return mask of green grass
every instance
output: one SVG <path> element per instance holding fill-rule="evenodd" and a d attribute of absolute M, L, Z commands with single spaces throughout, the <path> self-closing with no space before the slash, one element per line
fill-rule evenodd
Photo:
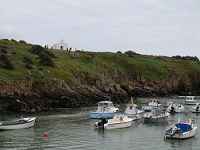
<path fill-rule="evenodd" d="M 141 75 L 142 79 L 149 80 L 161 80 L 166 79 L 172 74 L 180 75 L 187 74 L 194 72 L 200 72 L 200 63 L 195 61 L 187 60 L 180 60 L 169 58 L 157 57 L 151 56 L 137 55 L 130 57 L 125 54 L 119 54 L 106 52 L 102 53 L 82 52 L 79 53 L 79 56 L 73 57 L 65 52 L 57 50 L 50 50 L 57 56 L 53 60 L 55 64 L 55 67 L 41 66 L 38 60 L 38 56 L 30 53 L 29 49 L 31 48 L 31 44 L 25 44 L 14 41 L 6 40 L 0 40 L 0 46 L 7 46 L 8 56 L 15 68 L 11 70 L 0 68 L 0 79 L 9 80 L 25 79 L 29 77 L 33 79 L 42 79 L 55 78 L 73 82 L 76 75 L 80 75 L 83 73 L 87 74 L 90 78 L 99 78 L 102 74 L 106 74 L 107 78 L 111 78 L 114 74 L 121 75 L 119 74 L 127 75 L 136 73 Z M 33 60 L 33 69 L 27 69 L 22 59 L 27 56 Z"/>

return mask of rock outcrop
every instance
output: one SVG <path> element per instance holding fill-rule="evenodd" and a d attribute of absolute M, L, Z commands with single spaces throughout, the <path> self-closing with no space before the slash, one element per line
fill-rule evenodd
<path fill-rule="evenodd" d="M 90 106 L 95 104 L 99 101 L 104 99 L 109 96 L 116 103 L 124 103 L 128 101 L 131 96 L 151 97 L 158 96 L 167 96 L 177 94 L 183 94 L 187 95 L 191 93 L 192 87 L 192 82 L 188 79 L 184 79 L 184 83 L 182 82 L 183 78 L 171 78 L 168 80 L 153 81 L 141 80 L 126 80 L 129 82 L 119 82 L 119 80 L 104 79 L 100 79 L 93 81 L 91 81 L 95 79 L 88 79 L 85 75 L 84 80 L 78 78 L 77 80 L 82 80 L 79 84 L 75 84 L 67 83 L 66 81 L 57 79 L 36 81 L 27 80 L 9 81 L 4 81 L 0 82 L 1 109 L 4 110 L 17 111 L 32 112 L 36 112 L 48 110 L 55 108 L 77 107 Z"/>

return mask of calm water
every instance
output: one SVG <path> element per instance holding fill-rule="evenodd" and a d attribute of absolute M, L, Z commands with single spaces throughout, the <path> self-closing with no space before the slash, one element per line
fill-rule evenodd
<path fill-rule="evenodd" d="M 17 130 L 0 132 L 0 149 L 19 150 L 49 149 L 68 150 L 117 150 L 153 150 L 157 149 L 168 150 L 200 150 L 200 133 L 198 133 L 196 137 L 191 139 L 179 141 L 177 140 L 169 140 L 165 141 L 163 138 L 163 132 L 167 125 L 167 124 L 158 125 L 152 124 L 144 124 L 141 122 L 136 122 L 131 128 L 110 130 L 100 131 L 93 129 L 94 120 L 90 120 L 86 117 L 89 110 L 83 109 L 81 110 L 60 110 L 56 112 L 47 113 L 43 114 L 38 114 L 38 119 L 34 128 L 28 129 Z M 170 122 L 172 122 L 178 118 L 182 119 L 187 118 L 191 118 L 196 119 L 199 127 L 200 127 L 200 116 L 190 113 L 184 113 L 186 114 L 181 114 L 170 117 Z M 48 132 L 48 138 L 43 137 L 43 132 Z M 6 117 L 13 117 L 12 115 Z M 3 114 L 1 117 L 5 117 Z"/>

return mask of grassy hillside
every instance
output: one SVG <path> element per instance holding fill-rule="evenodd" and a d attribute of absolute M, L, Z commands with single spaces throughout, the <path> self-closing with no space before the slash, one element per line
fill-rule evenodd
<path fill-rule="evenodd" d="M 92 78 L 97 78 L 103 75 L 115 77 L 115 74 L 128 75 L 135 79 L 139 78 L 147 80 L 161 80 L 166 79 L 174 75 L 183 76 L 186 74 L 200 72 L 200 63 L 197 61 L 178 59 L 166 57 L 159 57 L 139 55 L 135 54 L 130 56 L 126 54 L 103 52 L 105 53 L 83 52 L 76 52 L 75 55 L 66 53 L 66 51 L 56 50 L 47 50 L 53 53 L 56 57 L 52 58 L 54 66 L 43 65 L 38 61 L 40 61 L 38 55 L 31 53 L 32 45 L 23 42 L 19 42 L 12 40 L 0 40 L 0 53 L 3 53 L 1 49 L 6 49 L 6 56 L 9 60 L 13 67 L 9 69 L 4 67 L 0 67 L 0 79 L 10 80 L 17 79 L 25 79 L 29 78 L 34 79 L 42 79 L 55 78 L 62 79 L 66 81 L 73 81 L 75 76 L 81 76 L 82 73 L 86 74 Z M 23 60 L 26 58 L 31 61 L 31 68 L 26 68 L 26 61 Z"/>
<path fill-rule="evenodd" d="M 174 57 L 154 56 L 141 55 L 131 51 L 114 53 L 108 52 L 90 52 L 82 51 L 70 52 L 59 50 L 46 49 L 38 45 L 27 44 L 25 41 L 5 40 L 0 40 L 0 110 L 6 110 L 32 112 L 48 110 L 52 108 L 65 107 L 78 107 L 92 105 L 108 96 L 110 96 L 115 103 L 125 103 L 132 96 L 166 96 L 178 94 L 179 95 L 200 95 L 200 63 L 197 57 L 184 57 L 178 56 Z M 23 102 L 21 104 L 15 99 L 19 99 Z"/>

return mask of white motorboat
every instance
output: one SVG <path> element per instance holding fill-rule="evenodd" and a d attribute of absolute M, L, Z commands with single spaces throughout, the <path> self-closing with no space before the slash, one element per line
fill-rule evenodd
<path fill-rule="evenodd" d="M 36 117 L 31 117 L 29 118 L 23 118 L 15 120 L 9 121 L 4 121 L 0 122 L 0 130 L 6 130 L 21 129 L 33 127 L 35 123 Z"/>
<path fill-rule="evenodd" d="M 155 99 L 148 103 L 149 106 L 156 107 L 160 107 L 162 105 L 158 102 L 159 101 Z"/>
<path fill-rule="evenodd" d="M 192 108 L 192 113 L 200 113 L 200 104 L 199 103 L 195 103 L 197 104 L 193 107 Z"/>
<path fill-rule="evenodd" d="M 193 124 L 191 120 L 187 122 L 179 122 L 167 128 L 165 132 L 165 138 L 168 139 L 185 139 L 190 138 L 195 136 L 197 132 L 197 126 L 194 124 Z"/>
<path fill-rule="evenodd" d="M 195 98 L 195 96 L 185 96 L 185 104 L 188 105 L 195 105 L 197 102 Z"/>
<path fill-rule="evenodd" d="M 167 122 L 168 116 L 169 118 L 169 113 L 167 112 L 162 111 L 160 108 L 154 108 L 151 112 L 145 113 L 143 117 L 144 117 L 144 122 L 147 123 L 156 123 L 163 122 Z"/>
<path fill-rule="evenodd" d="M 152 101 L 148 103 L 148 105 L 142 107 L 142 110 L 144 110 L 144 112 L 150 112 L 155 108 L 157 108 L 161 106 L 161 104 L 157 101 L 159 100 L 152 100 Z"/>
<path fill-rule="evenodd" d="M 118 111 L 119 111 L 119 108 L 116 108 L 111 101 L 102 101 L 98 103 L 98 106 L 97 111 L 94 112 L 90 112 L 89 116 L 91 119 L 95 119 L 108 118 L 106 119 L 110 118 L 113 118 L 114 114 Z"/>
<path fill-rule="evenodd" d="M 96 128 L 110 129 L 114 129 L 125 128 L 130 127 L 132 124 L 133 119 L 132 119 L 125 115 L 118 115 L 120 114 L 116 115 L 112 118 L 114 119 L 108 119 L 107 121 L 104 119 L 101 120 L 101 122 L 96 122 L 95 125 Z"/>
<path fill-rule="evenodd" d="M 185 110 L 183 105 L 174 103 L 173 103 L 169 104 L 169 105 L 167 109 L 167 112 L 172 113 L 180 113 L 185 111 L 183 110 Z"/>
<path fill-rule="evenodd" d="M 142 114 L 145 112 L 142 110 L 138 109 L 136 104 L 134 104 L 132 98 L 131 99 L 131 104 L 128 104 L 126 109 L 125 112 L 125 116 L 126 114 L 129 118 L 130 117 L 135 120 L 140 119 L 142 118 Z"/>

